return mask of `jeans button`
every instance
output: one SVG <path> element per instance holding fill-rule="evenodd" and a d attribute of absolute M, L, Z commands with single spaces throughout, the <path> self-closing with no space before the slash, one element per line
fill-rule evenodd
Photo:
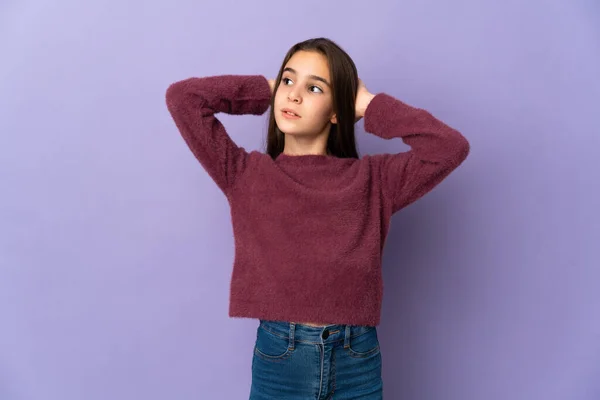
<path fill-rule="evenodd" d="M 323 339 L 327 339 L 329 336 L 329 332 L 330 331 L 327 330 L 323 331 L 322 336 Z"/>

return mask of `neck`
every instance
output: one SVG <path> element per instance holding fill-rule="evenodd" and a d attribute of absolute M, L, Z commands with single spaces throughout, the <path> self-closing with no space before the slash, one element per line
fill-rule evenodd
<path fill-rule="evenodd" d="M 328 134 L 323 134 L 316 137 L 304 137 L 296 135 L 291 135 L 285 134 L 285 144 L 283 154 L 290 155 L 328 155 L 327 146 Z"/>

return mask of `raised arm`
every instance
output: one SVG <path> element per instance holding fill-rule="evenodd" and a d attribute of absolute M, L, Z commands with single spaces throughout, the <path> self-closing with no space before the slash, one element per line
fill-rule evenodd
<path fill-rule="evenodd" d="M 378 165 L 381 176 L 383 196 L 390 200 L 393 213 L 415 201 L 431 190 L 445 178 L 465 160 L 470 150 L 469 142 L 456 130 L 443 123 L 425 110 L 410 106 L 384 92 L 373 96 L 364 96 L 368 102 L 364 112 L 364 123 L 365 131 L 386 139 L 399 138 L 412 149 L 408 151 L 395 154 L 379 154 L 372 158 Z"/>
<path fill-rule="evenodd" d="M 258 75 L 224 75 L 200 78 L 191 78 L 174 83 L 167 88 L 166 97 L 167 106 L 179 131 L 192 152 L 207 172 L 223 192 L 227 195 L 235 180 L 245 169 L 247 153 L 243 148 L 237 146 L 229 136 L 222 124 L 214 115 L 220 112 L 237 115 L 244 114 L 261 115 L 269 108 L 271 93 L 270 83 L 265 77 Z"/>

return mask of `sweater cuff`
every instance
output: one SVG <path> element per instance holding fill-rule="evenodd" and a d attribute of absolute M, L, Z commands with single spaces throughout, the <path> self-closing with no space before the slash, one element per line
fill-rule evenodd
<path fill-rule="evenodd" d="M 386 135 L 392 126 L 388 126 L 392 115 L 401 118 L 406 115 L 415 110 L 415 108 L 403 102 L 392 96 L 385 93 L 378 93 L 371 101 L 365 110 L 364 121 L 364 130 L 370 133 L 382 132 L 377 134 L 384 138 L 388 138 L 395 137 L 392 135 Z"/>
<path fill-rule="evenodd" d="M 263 114 L 269 107 L 271 103 L 271 89 L 268 80 L 265 76 L 261 75 L 256 75 L 257 82 L 256 95 L 258 100 L 257 109 L 257 114 Z"/>

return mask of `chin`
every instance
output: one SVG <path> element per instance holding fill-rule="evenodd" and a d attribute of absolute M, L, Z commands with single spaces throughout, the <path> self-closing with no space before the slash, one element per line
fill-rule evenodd
<path fill-rule="evenodd" d="M 302 135 L 302 132 L 296 131 L 298 130 L 290 129 L 280 129 L 281 132 L 286 135 L 297 136 Z"/>
<path fill-rule="evenodd" d="M 297 135 L 302 133 L 298 128 L 297 126 L 294 126 L 286 121 L 281 121 L 281 122 L 276 120 L 276 123 L 278 128 L 282 133 L 292 135 Z"/>

